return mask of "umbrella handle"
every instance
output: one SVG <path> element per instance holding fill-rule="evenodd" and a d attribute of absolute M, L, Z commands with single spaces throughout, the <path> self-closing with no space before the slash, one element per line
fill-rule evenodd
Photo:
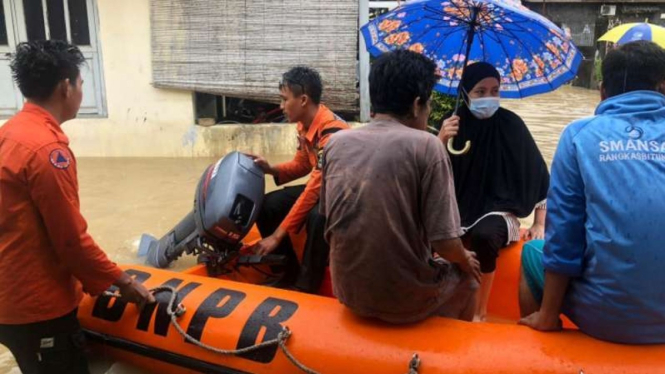
<path fill-rule="evenodd" d="M 453 146 L 453 139 L 455 138 L 450 138 L 448 141 L 447 145 L 447 149 L 451 154 L 456 155 L 462 155 L 468 153 L 471 147 L 471 142 L 467 140 L 465 143 L 464 148 L 461 150 L 455 150 Z"/>
<path fill-rule="evenodd" d="M 467 35 L 466 41 L 467 45 L 466 46 L 465 59 L 463 60 L 462 77 L 464 77 L 469 57 L 475 34 L 475 27 L 478 26 L 477 20 L 479 8 L 473 7 L 472 20 Z M 471 142 L 467 140 L 462 150 L 455 150 L 453 144 L 454 137 L 451 137 L 447 143 L 447 149 L 450 154 L 458 156 L 468 153 L 471 147 Z M 462 96 L 461 81 L 458 85 L 458 90 L 456 103 L 453 115 L 456 115 L 460 106 Z"/>

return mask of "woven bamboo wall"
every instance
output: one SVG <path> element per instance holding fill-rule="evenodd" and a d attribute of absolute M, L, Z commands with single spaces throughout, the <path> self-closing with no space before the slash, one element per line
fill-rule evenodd
<path fill-rule="evenodd" d="M 181 89 L 267 101 L 278 101 L 277 85 L 282 74 L 292 66 L 302 64 L 317 68 L 324 81 L 324 102 L 335 110 L 358 110 L 356 61 L 357 57 L 358 4 L 356 0 L 151 0 L 152 64 L 154 86 Z"/>

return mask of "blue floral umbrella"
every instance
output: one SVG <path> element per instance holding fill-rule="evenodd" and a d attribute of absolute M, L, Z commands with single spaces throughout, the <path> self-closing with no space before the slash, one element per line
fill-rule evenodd
<path fill-rule="evenodd" d="M 408 2 L 389 12 L 378 17 L 361 28 L 368 51 L 375 56 L 394 50 L 405 48 L 426 55 L 437 63 L 441 78 L 434 89 L 447 95 L 457 95 L 456 114 L 462 94 L 458 87 L 466 65 L 479 61 L 484 61 L 496 67 L 502 77 L 501 96 L 508 98 L 520 98 L 552 91 L 574 78 L 582 58 L 581 54 L 562 30 L 547 19 L 513 1 L 507 0 L 418 0 Z M 468 140 L 463 150 L 453 150 L 451 138 L 448 143 L 448 151 L 455 155 L 464 154 L 471 148 Z"/>
<path fill-rule="evenodd" d="M 396 49 L 405 48 L 424 54 L 436 62 L 442 76 L 436 87 L 437 91 L 451 95 L 457 95 L 459 82 L 467 62 L 485 61 L 496 67 L 502 77 L 501 96 L 508 98 L 520 98 L 552 91 L 574 78 L 582 58 L 581 54 L 562 30 L 547 19 L 519 4 L 508 0 L 417 0 L 408 2 L 393 10 L 378 17 L 362 27 L 367 49 L 374 56 Z"/>

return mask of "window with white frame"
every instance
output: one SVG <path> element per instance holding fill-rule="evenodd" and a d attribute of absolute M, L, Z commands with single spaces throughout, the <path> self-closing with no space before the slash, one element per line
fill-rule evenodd
<path fill-rule="evenodd" d="M 0 0 L 0 116 L 6 117 L 12 115 L 22 107 L 23 97 L 13 81 L 9 66 L 12 53 L 20 42 L 49 39 L 65 40 L 78 46 L 86 59 L 86 63 L 81 70 L 84 94 L 79 114 L 83 116 L 105 116 L 104 86 L 101 63 L 101 53 L 97 36 L 98 19 L 95 0 Z"/>

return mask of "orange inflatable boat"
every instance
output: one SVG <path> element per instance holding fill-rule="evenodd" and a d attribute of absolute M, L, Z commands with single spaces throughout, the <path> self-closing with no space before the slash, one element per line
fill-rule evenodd
<path fill-rule="evenodd" d="M 193 210 L 162 238 L 143 236 L 139 250 L 153 267 L 125 266 L 127 272 L 156 292 L 157 303 L 138 310 L 111 295 L 83 299 L 78 312 L 79 318 L 91 341 L 101 354 L 122 361 L 128 361 L 151 372 L 164 373 L 315 373 L 504 373 L 665 373 L 665 346 L 625 346 L 598 341 L 573 330 L 557 333 L 541 333 L 516 324 L 519 317 L 517 293 L 521 243 L 506 249 L 499 258 L 497 273 L 489 305 L 491 323 L 470 323 L 435 317 L 414 325 L 393 326 L 355 316 L 332 297 L 303 294 L 259 285 L 277 264 L 284 264 L 282 255 L 257 256 L 243 252 L 241 241 L 252 242 L 260 237 L 254 227 L 264 196 L 264 173 L 246 156 L 234 151 L 206 169 L 196 190 Z M 183 272 L 162 271 L 183 254 L 197 255 L 201 264 Z M 332 296 L 328 278 L 319 293 Z M 303 237 L 293 237 L 294 249 L 303 248 Z"/>
<path fill-rule="evenodd" d="M 268 341 L 267 347 L 237 355 L 219 354 L 186 341 L 171 322 L 166 308 L 171 296 L 169 291 L 157 294 L 158 304 L 149 306 L 140 312 L 135 307 L 108 296 L 84 299 L 79 309 L 79 317 L 93 348 L 100 354 L 133 364 L 155 373 L 299 373 L 307 368 L 320 373 L 419 373 L 423 374 L 446 373 L 665 373 L 665 346 L 628 346 L 598 341 L 574 330 L 557 333 L 541 333 L 518 325 L 517 283 L 521 245 L 517 244 L 502 252 L 490 304 L 491 323 L 470 323 L 435 317 L 414 325 L 394 326 L 354 316 L 334 298 L 304 294 L 207 276 L 203 264 L 180 273 L 140 266 L 123 266 L 149 289 L 165 285 L 176 288 L 185 312 L 175 319 L 183 332 L 206 345 L 226 350 L 244 349 Z M 295 366 L 277 343 L 281 338 L 287 350 L 302 367 Z M 415 353 L 420 359 L 419 368 L 408 368 Z M 282 334 L 287 327 L 291 336 Z"/>

